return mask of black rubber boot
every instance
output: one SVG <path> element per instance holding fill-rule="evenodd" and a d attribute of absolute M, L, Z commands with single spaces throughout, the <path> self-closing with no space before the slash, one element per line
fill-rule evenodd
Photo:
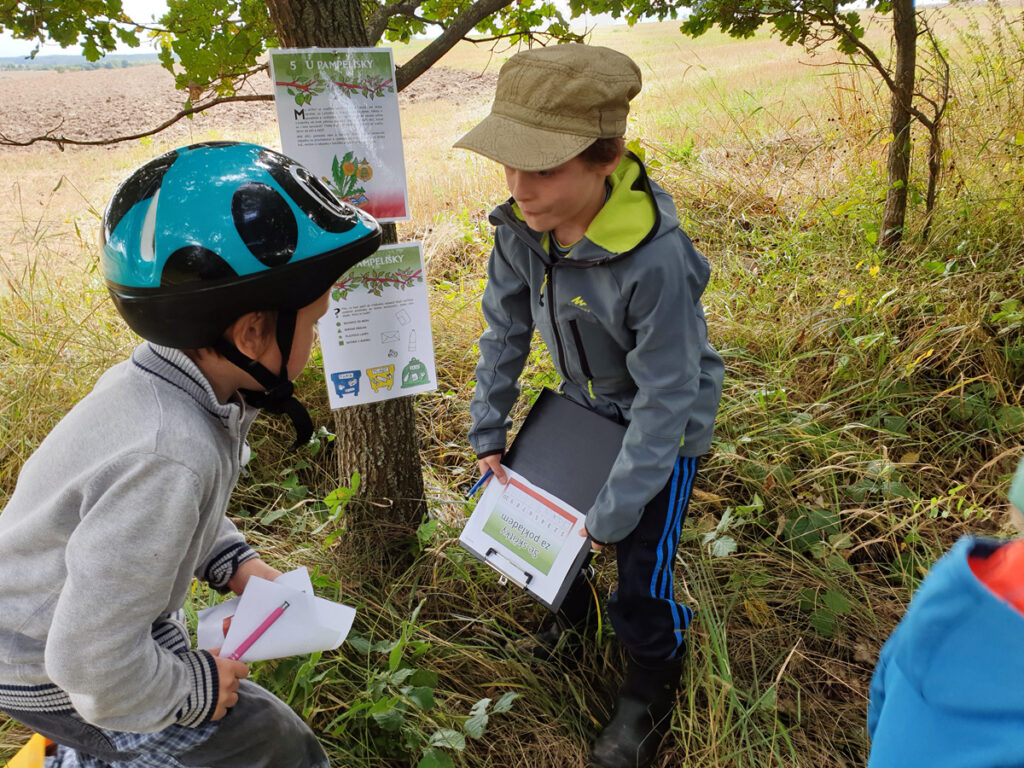
<path fill-rule="evenodd" d="M 533 647 L 532 654 L 537 660 L 573 663 L 581 661 L 583 639 L 598 627 L 599 609 L 592 581 L 593 567 L 587 566 L 578 574 L 558 611 L 545 626 L 532 635 Z"/>
<path fill-rule="evenodd" d="M 653 762 L 666 732 L 669 728 L 682 673 L 682 659 L 657 662 L 641 662 L 629 655 L 626 675 L 620 690 L 611 719 L 598 736 L 592 747 L 591 758 L 592 764 L 601 768 L 645 768 Z"/>

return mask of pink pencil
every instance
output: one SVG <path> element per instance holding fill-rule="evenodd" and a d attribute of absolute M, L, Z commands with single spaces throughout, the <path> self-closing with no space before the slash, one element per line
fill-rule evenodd
<path fill-rule="evenodd" d="M 284 601 L 281 605 L 273 610 L 270 614 L 227 658 L 237 661 L 280 617 L 289 606 L 289 601 Z"/>

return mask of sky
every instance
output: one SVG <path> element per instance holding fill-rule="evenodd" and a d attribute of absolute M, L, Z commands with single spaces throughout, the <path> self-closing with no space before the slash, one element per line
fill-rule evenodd
<path fill-rule="evenodd" d="M 128 16 L 137 22 L 144 23 L 149 21 L 154 17 L 161 17 L 167 8 L 165 0 L 123 0 L 123 7 Z M 6 32 L 1 32 L 0 37 L 0 57 L 21 56 L 26 56 L 30 54 L 35 44 L 31 41 L 15 40 Z M 59 55 L 63 54 L 80 55 L 82 51 L 78 48 L 63 49 L 58 45 L 51 43 L 42 47 L 39 55 Z M 119 48 L 119 52 L 130 53 L 156 53 L 155 48 L 148 47 L 144 40 L 142 47 L 134 49 L 123 46 Z"/>

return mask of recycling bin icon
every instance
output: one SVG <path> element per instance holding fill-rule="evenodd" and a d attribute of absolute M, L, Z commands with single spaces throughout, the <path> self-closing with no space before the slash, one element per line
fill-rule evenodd
<path fill-rule="evenodd" d="M 384 366 L 379 366 L 366 369 L 373 392 L 378 392 L 382 389 L 389 390 L 393 387 L 394 369 L 394 365 L 388 365 Z"/>
<path fill-rule="evenodd" d="M 401 381 L 401 387 L 406 388 L 418 386 L 425 384 L 429 382 L 429 374 L 426 365 L 414 357 L 410 361 L 405 367 L 402 372 Z"/>
<path fill-rule="evenodd" d="M 347 395 L 358 396 L 359 392 L 359 385 L 361 374 L 360 370 L 345 371 L 338 372 L 331 375 L 331 380 L 334 385 L 336 394 L 340 397 Z"/>

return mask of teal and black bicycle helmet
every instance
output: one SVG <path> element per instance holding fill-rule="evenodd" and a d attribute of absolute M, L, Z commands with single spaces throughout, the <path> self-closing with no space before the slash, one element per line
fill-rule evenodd
<path fill-rule="evenodd" d="M 214 348 L 255 377 L 267 390 L 261 393 L 246 392 L 247 400 L 270 411 L 288 413 L 295 421 L 298 414 L 285 367 L 291 348 L 296 311 L 316 300 L 347 270 L 378 249 L 381 228 L 371 216 L 338 199 L 321 180 L 297 162 L 273 150 L 247 143 L 209 142 L 176 149 L 143 165 L 118 187 L 108 205 L 103 220 L 101 264 L 108 289 L 120 314 L 135 332 L 153 343 L 181 349 Z M 224 332 L 235 320 L 250 311 L 278 312 L 277 340 L 284 360 L 281 372 L 274 375 L 224 340 Z M 296 422 L 300 437 L 313 426 Z"/>

